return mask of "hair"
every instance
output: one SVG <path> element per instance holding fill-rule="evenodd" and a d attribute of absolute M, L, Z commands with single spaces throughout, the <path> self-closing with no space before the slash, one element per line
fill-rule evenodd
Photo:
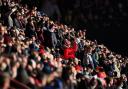
<path fill-rule="evenodd" d="M 112 78 L 108 77 L 106 78 L 105 79 L 105 80 L 107 84 L 107 86 L 110 82 Z"/>
<path fill-rule="evenodd" d="M 86 52 L 89 52 L 91 50 L 91 46 L 86 46 L 85 48 Z"/>
<path fill-rule="evenodd" d="M 62 79 L 65 81 L 68 80 L 71 74 L 71 66 L 66 66 L 68 67 L 63 67 L 62 75 Z"/>
<path fill-rule="evenodd" d="M 123 79 L 121 78 L 117 78 L 117 81 L 116 86 L 121 86 L 122 82 L 123 84 Z"/>
<path fill-rule="evenodd" d="M 90 81 L 89 85 L 91 86 L 95 86 L 96 85 L 98 81 L 94 78 L 93 77 Z"/>

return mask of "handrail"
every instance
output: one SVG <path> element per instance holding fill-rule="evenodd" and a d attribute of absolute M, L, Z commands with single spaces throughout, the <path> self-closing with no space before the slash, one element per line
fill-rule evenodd
<path fill-rule="evenodd" d="M 10 85 L 11 89 L 13 88 L 22 89 L 31 89 L 29 87 L 22 83 L 12 78 L 10 78 Z M 3 77 L 4 75 L 1 71 L 0 73 L 0 77 Z"/>

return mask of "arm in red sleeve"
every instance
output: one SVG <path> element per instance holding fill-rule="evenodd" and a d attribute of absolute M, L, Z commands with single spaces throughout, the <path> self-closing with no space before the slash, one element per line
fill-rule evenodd
<path fill-rule="evenodd" d="M 71 49 L 73 48 L 68 48 L 64 50 L 64 58 L 67 59 L 71 58 L 75 58 L 74 50 Z"/>
<path fill-rule="evenodd" d="M 74 47 L 72 47 L 75 52 L 77 51 L 78 47 L 77 43 L 75 42 L 77 41 L 74 41 L 73 46 Z"/>

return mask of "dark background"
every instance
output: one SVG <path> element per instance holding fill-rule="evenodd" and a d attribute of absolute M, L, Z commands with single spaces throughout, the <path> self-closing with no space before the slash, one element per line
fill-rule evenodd
<path fill-rule="evenodd" d="M 127 36 L 128 22 L 128 10 L 127 12 L 128 4 L 128 0 L 60 0 L 58 3 L 60 10 L 62 14 L 62 22 L 66 24 L 71 25 L 77 28 L 81 29 L 86 28 L 87 30 L 87 37 L 92 40 L 96 39 L 99 43 L 103 43 L 104 44 L 111 50 L 128 56 L 128 45 L 127 41 L 128 35 Z M 70 17 L 73 18 L 66 22 L 65 20 L 66 16 L 72 16 Z"/>

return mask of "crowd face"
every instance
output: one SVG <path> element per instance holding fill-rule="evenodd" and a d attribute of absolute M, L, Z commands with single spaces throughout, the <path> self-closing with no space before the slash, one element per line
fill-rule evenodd
<path fill-rule="evenodd" d="M 6 34 L 4 33 L 6 32 L 4 27 L 2 25 L 0 28 L 0 34 L 2 35 Z"/>

